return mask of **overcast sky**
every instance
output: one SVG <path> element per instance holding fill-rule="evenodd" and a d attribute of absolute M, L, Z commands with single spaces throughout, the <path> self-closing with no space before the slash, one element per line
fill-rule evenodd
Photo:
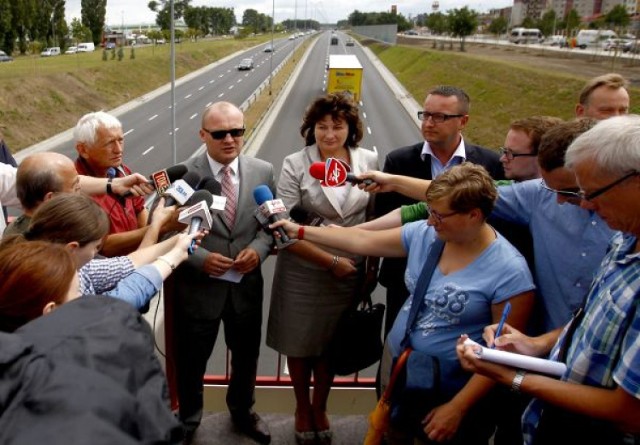
<path fill-rule="evenodd" d="M 334 23 L 339 20 L 347 19 L 348 15 L 357 9 L 362 12 L 377 12 L 390 10 L 392 4 L 396 4 L 398 11 L 406 17 L 413 16 L 420 13 L 431 12 L 431 6 L 434 0 L 353 0 L 349 1 L 341 0 L 222 0 L 216 1 L 192 0 L 191 6 L 233 7 L 235 11 L 238 22 L 241 21 L 244 10 L 250 8 L 264 14 L 270 15 L 275 9 L 275 23 L 296 17 L 300 19 L 308 18 L 323 23 Z M 124 19 L 124 24 L 155 24 L 155 14 L 147 8 L 148 0 L 107 0 L 106 23 L 113 26 L 120 25 Z M 493 8 L 499 8 L 513 5 L 513 0 L 439 0 L 439 11 L 444 12 L 450 9 L 459 8 L 466 6 L 477 11 L 485 12 Z M 69 22 L 74 17 L 80 17 L 80 0 L 66 0 L 66 16 Z"/>

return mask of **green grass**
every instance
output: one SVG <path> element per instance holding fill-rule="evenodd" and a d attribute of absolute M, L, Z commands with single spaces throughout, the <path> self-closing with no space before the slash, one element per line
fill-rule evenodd
<path fill-rule="evenodd" d="M 584 85 L 585 78 L 561 73 L 545 71 L 533 67 L 487 59 L 457 52 L 432 51 L 428 49 L 399 46 L 392 47 L 373 43 L 370 47 L 419 103 L 423 101 L 429 88 L 441 84 L 455 85 L 464 89 L 471 98 L 470 120 L 465 133 L 469 140 L 481 145 L 495 148 L 501 146 L 509 123 L 514 119 L 536 115 L 546 115 L 569 119 L 574 117 L 574 108 L 578 93 Z M 631 103 L 637 105 L 630 111 L 640 113 L 640 89 L 630 88 Z"/>
<path fill-rule="evenodd" d="M 94 52 L 43 58 L 38 55 L 17 56 L 14 62 L 0 64 L 0 130 L 8 144 L 14 152 L 50 137 L 75 125 L 79 117 L 87 112 L 102 109 L 112 109 L 161 86 L 170 81 L 170 71 L 169 67 L 170 45 L 136 47 L 134 60 L 130 58 L 130 49 L 126 48 L 123 60 L 111 59 L 111 51 L 107 52 L 107 61 L 102 61 L 102 50 L 98 49 Z M 176 46 L 176 76 L 180 77 L 239 50 L 248 48 L 268 40 L 270 36 L 260 36 L 255 38 L 233 39 L 201 40 L 197 42 L 184 42 Z"/>
<path fill-rule="evenodd" d="M 135 48 L 135 59 L 130 59 L 130 49 L 125 50 L 124 60 L 102 60 L 102 49 L 92 53 L 42 58 L 38 56 L 16 57 L 16 62 L 0 64 L 0 129 L 12 150 L 17 151 L 74 126 L 80 116 L 90 111 L 112 109 L 169 82 L 169 45 Z M 488 147 L 500 147 L 510 122 L 517 118 L 535 115 L 548 115 L 572 119 L 577 95 L 585 81 L 584 75 L 553 72 L 522 64 L 502 62 L 455 51 L 435 51 L 428 47 L 388 46 L 362 41 L 370 47 L 420 104 L 430 87 L 439 84 L 451 84 L 465 88 L 472 100 L 471 118 L 465 133 L 470 141 Z M 177 76 L 181 76 L 237 51 L 267 41 L 269 35 L 240 40 L 228 39 L 185 42 L 177 46 Z M 640 113 L 640 89 L 630 88 L 632 112 Z"/>

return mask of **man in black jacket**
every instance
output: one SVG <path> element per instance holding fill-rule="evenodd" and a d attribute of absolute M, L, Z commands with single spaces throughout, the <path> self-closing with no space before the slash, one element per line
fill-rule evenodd
<path fill-rule="evenodd" d="M 422 123 L 421 130 L 425 140 L 414 145 L 396 149 L 389 153 L 385 160 L 383 171 L 388 173 L 405 175 L 425 179 L 432 179 L 451 167 L 467 161 L 484 166 L 494 179 L 504 179 L 504 172 L 497 153 L 482 147 L 465 143 L 461 133 L 469 120 L 470 98 L 462 89 L 451 86 L 437 86 L 430 90 L 425 100 L 423 110 L 417 114 Z M 392 258 L 383 260 L 379 278 L 380 284 L 387 288 L 387 308 L 385 320 L 385 337 L 392 326 L 396 316 L 409 294 L 404 283 L 404 275 L 407 259 Z M 382 216 L 398 207 L 417 202 L 396 193 L 383 193 L 376 197 L 376 216 Z"/>

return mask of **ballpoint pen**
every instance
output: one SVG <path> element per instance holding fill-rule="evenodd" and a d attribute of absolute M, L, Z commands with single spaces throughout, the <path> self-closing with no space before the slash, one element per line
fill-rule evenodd
<path fill-rule="evenodd" d="M 501 317 L 499 321 L 495 336 L 493 345 L 491 347 L 492 349 L 495 348 L 495 339 L 496 339 L 500 336 L 505 323 L 511 309 L 511 303 L 507 302 L 504 307 L 503 310 Z"/>

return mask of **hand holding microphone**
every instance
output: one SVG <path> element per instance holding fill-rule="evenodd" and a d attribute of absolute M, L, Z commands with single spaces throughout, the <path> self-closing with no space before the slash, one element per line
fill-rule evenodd
<path fill-rule="evenodd" d="M 282 217 L 286 215 L 286 209 L 283 203 L 280 199 L 274 199 L 273 194 L 267 185 L 260 185 L 253 190 L 254 198 L 259 207 L 259 210 L 263 217 L 272 224 L 282 219 Z M 281 240 L 284 244 L 290 242 L 290 239 L 283 229 L 276 227 Z"/>
<path fill-rule="evenodd" d="M 153 173 L 147 178 L 137 173 L 119 178 L 115 178 L 112 183 L 113 193 L 120 194 L 126 198 L 134 196 L 143 196 L 152 193 L 155 189 L 160 196 L 173 182 L 178 180 L 184 176 L 187 172 L 187 167 L 181 164 L 179 164 Z M 126 189 L 120 188 L 121 184 L 126 184 Z"/>
<path fill-rule="evenodd" d="M 212 195 L 207 190 L 199 190 L 193 194 L 194 199 L 197 203 L 187 208 L 181 212 L 178 218 L 179 222 L 189 225 L 188 230 L 188 234 L 191 235 L 196 233 L 201 229 L 211 229 L 212 223 L 212 218 L 209 208 L 213 201 Z M 188 250 L 190 255 L 192 254 L 196 243 L 193 240 Z"/>
<path fill-rule="evenodd" d="M 357 185 L 364 184 L 364 186 L 370 186 L 374 184 L 373 179 L 362 179 L 349 171 L 349 167 L 346 163 L 334 158 L 328 158 L 326 162 L 318 162 L 312 163 L 309 169 L 309 172 L 312 177 L 321 181 L 323 186 L 332 187 L 337 187 L 342 186 L 347 182 Z"/>

